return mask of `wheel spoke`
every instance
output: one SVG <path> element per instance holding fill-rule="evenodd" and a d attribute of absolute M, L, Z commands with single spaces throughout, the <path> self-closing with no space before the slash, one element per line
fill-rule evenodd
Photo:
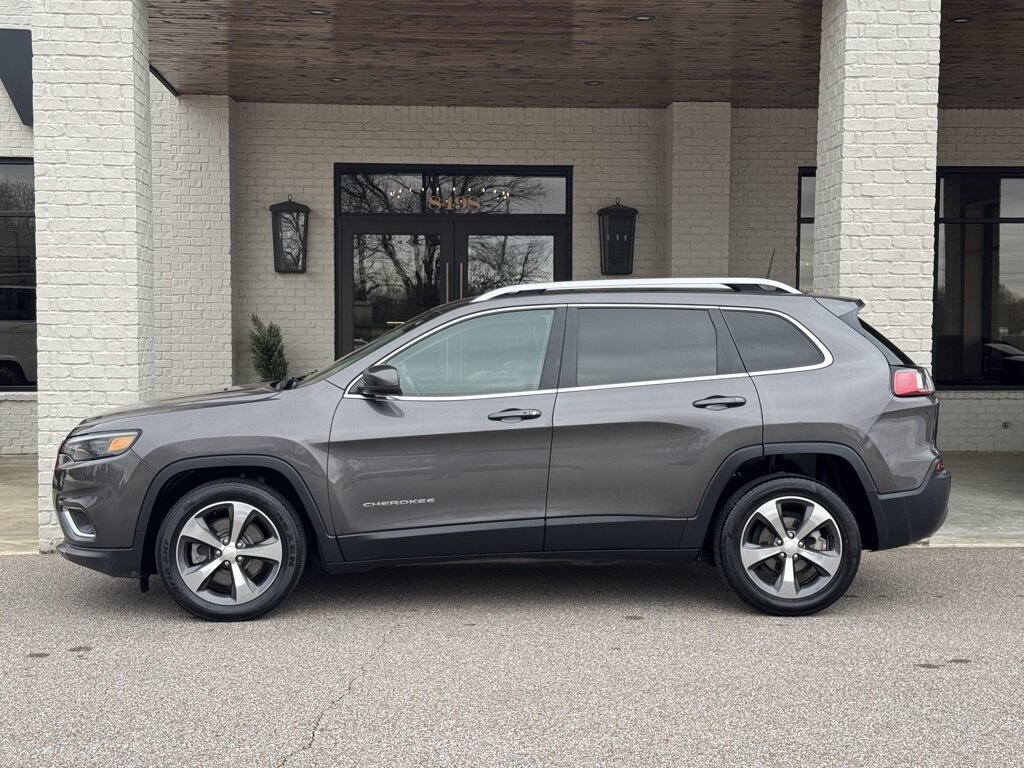
<path fill-rule="evenodd" d="M 811 564 L 823 575 L 830 578 L 836 573 L 842 561 L 841 554 L 832 550 L 823 550 L 803 549 L 800 553 L 801 558 L 805 559 Z"/>
<path fill-rule="evenodd" d="M 832 517 L 824 508 L 817 504 L 812 503 L 796 535 L 797 540 L 801 540 L 808 536 L 813 532 L 827 523 L 832 522 Z"/>
<path fill-rule="evenodd" d="M 247 504 L 240 502 L 230 502 L 229 505 L 231 509 L 231 528 L 229 540 L 231 544 L 237 545 L 245 528 L 255 511 L 255 508 Z"/>
<path fill-rule="evenodd" d="M 241 567 L 233 561 L 230 563 L 232 575 L 234 598 L 236 602 L 241 603 L 246 602 L 254 598 L 258 595 L 258 591 L 255 585 Z"/>
<path fill-rule="evenodd" d="M 183 580 L 191 591 L 198 594 L 206 585 L 210 578 L 223 564 L 225 560 L 219 558 L 213 558 L 201 564 L 180 571 Z"/>
<path fill-rule="evenodd" d="M 239 551 L 245 558 L 255 558 L 275 563 L 281 562 L 283 550 L 281 542 L 276 539 L 268 539 Z"/>
<path fill-rule="evenodd" d="M 776 557 L 783 551 L 783 547 L 771 546 L 763 546 L 746 543 L 741 547 L 741 559 L 745 568 L 750 569 L 771 558 Z"/>
<path fill-rule="evenodd" d="M 222 546 L 221 542 L 201 517 L 196 516 L 189 519 L 183 527 L 180 535 L 205 545 L 215 550 L 220 550 Z"/>
<path fill-rule="evenodd" d="M 773 586 L 774 591 L 779 597 L 786 598 L 793 598 L 797 597 L 797 583 L 796 581 L 793 558 L 787 557 L 783 562 L 783 566 L 778 577 Z"/>
<path fill-rule="evenodd" d="M 778 499 L 774 499 L 758 507 L 754 514 L 766 522 L 773 530 L 778 539 L 785 539 L 787 535 L 785 525 L 780 513 Z"/>

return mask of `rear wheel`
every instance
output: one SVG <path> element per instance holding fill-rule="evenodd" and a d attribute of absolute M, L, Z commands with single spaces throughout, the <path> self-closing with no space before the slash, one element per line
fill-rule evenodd
<path fill-rule="evenodd" d="M 751 483 L 737 491 L 727 503 L 719 519 L 715 537 L 715 555 L 724 577 L 742 599 L 750 605 L 764 612 L 782 615 L 803 615 L 820 611 L 842 596 L 854 578 L 860 561 L 861 543 L 856 521 L 845 502 L 824 484 L 804 477 L 780 475 Z"/>
<path fill-rule="evenodd" d="M 195 615 L 208 620 L 243 620 L 255 618 L 271 610 L 291 592 L 302 573 L 306 554 L 306 542 L 301 522 L 287 500 L 269 486 L 248 479 L 226 479 L 209 482 L 187 493 L 171 509 L 161 525 L 157 540 L 157 560 L 160 576 L 167 590 L 180 605 Z"/>

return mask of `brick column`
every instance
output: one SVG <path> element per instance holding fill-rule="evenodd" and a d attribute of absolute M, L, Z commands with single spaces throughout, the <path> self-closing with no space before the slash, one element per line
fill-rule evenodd
<path fill-rule="evenodd" d="M 59 442 L 78 421 L 90 415 L 147 398 L 152 390 L 153 366 L 152 247 L 147 13 L 145 0 L 33 0 L 34 137 L 37 239 L 37 314 L 39 361 L 39 472 L 40 548 L 49 551 L 60 536 L 50 501 L 50 476 Z"/>
<path fill-rule="evenodd" d="M 667 238 L 668 263 L 671 276 L 720 276 L 728 274 L 729 260 L 731 121 L 731 104 L 723 102 L 672 103 L 666 110 L 666 158 Z"/>
<path fill-rule="evenodd" d="M 822 24 L 815 217 L 814 291 L 856 296 L 868 302 L 863 315 L 922 365 L 931 364 L 932 329 L 935 189 L 940 12 L 940 0 L 824 0 Z"/>

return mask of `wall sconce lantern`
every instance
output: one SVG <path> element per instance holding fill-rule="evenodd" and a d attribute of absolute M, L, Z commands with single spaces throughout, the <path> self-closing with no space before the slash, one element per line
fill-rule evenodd
<path fill-rule="evenodd" d="M 621 204 L 617 197 L 615 204 L 601 209 L 598 213 L 600 227 L 601 275 L 630 275 L 633 270 L 633 257 L 635 237 L 635 224 L 638 210 Z"/>
<path fill-rule="evenodd" d="M 308 227 L 310 208 L 302 204 L 293 201 L 290 194 L 287 201 L 271 205 L 273 241 L 274 247 L 274 268 L 277 273 L 304 273 L 306 269 L 306 262 Z"/>

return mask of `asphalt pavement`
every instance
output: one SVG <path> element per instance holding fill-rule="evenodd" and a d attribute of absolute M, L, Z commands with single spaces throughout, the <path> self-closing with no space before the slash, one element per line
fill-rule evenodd
<path fill-rule="evenodd" d="M 1017 765 L 1024 759 L 1024 549 L 918 549 L 867 554 L 848 596 L 818 616 L 787 620 L 753 613 L 734 598 L 711 567 L 700 565 L 464 565 L 391 569 L 338 577 L 309 574 L 286 603 L 266 618 L 245 624 L 210 624 L 189 617 L 155 584 L 144 596 L 132 582 L 91 573 L 51 555 L 0 556 L 0 766 L 699 766 Z"/>

